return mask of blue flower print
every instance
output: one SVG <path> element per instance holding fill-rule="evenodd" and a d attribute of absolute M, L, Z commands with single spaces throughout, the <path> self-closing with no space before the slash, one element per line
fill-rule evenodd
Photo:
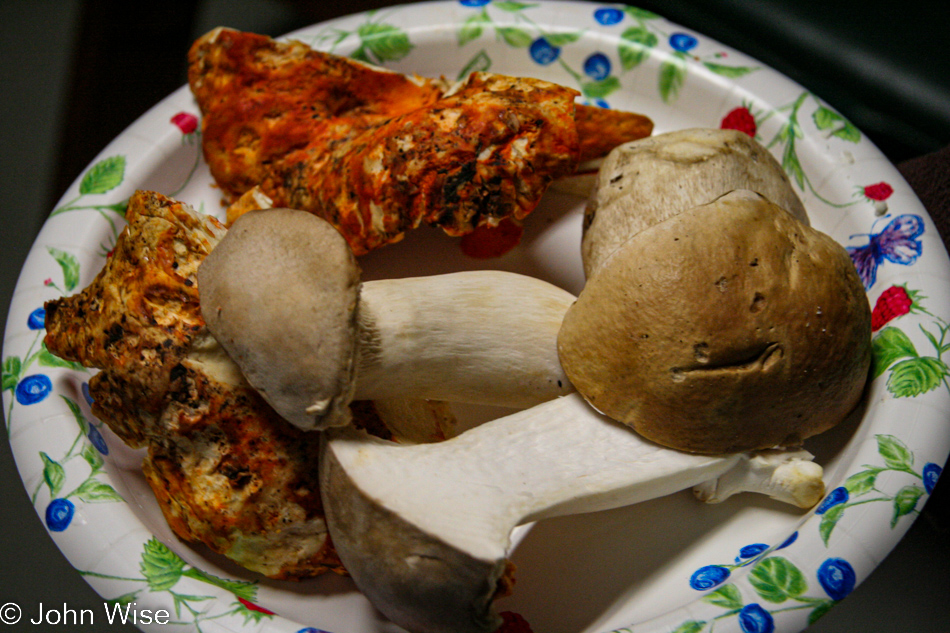
<path fill-rule="evenodd" d="M 696 47 L 699 41 L 693 36 L 679 32 L 671 35 L 669 41 L 670 46 L 675 50 L 686 53 Z"/>
<path fill-rule="evenodd" d="M 487 4 L 492 0 L 459 0 L 460 4 L 464 6 L 473 7 L 480 7 Z"/>
<path fill-rule="evenodd" d="M 935 463 L 927 463 L 924 467 L 922 473 L 923 481 L 925 489 L 928 494 L 932 494 L 935 487 L 936 483 L 942 472 L 942 467 Z"/>
<path fill-rule="evenodd" d="M 558 59 L 561 52 L 561 48 L 551 45 L 544 37 L 540 37 L 532 42 L 529 48 L 529 53 L 534 61 L 541 65 L 549 65 Z"/>
<path fill-rule="evenodd" d="M 607 26 L 615 25 L 623 20 L 625 14 L 620 9 L 614 8 L 599 8 L 594 13 L 594 17 L 596 21 L 602 25 Z"/>
<path fill-rule="evenodd" d="M 38 374 L 25 377 L 16 385 L 15 394 L 16 401 L 22 405 L 30 405 L 35 404 L 45 399 L 50 393 L 52 389 L 52 384 L 50 379 L 45 375 Z"/>
<path fill-rule="evenodd" d="M 81 391 L 84 398 L 88 405 L 93 406 L 94 400 L 91 395 L 89 388 L 88 382 L 83 382 L 81 386 Z"/>
<path fill-rule="evenodd" d="M 797 539 L 799 534 L 798 531 L 795 531 L 781 544 L 776 548 L 778 550 L 786 548 L 793 544 Z"/>
<path fill-rule="evenodd" d="M 846 560 L 839 558 L 830 558 L 822 563 L 817 572 L 819 582 L 829 597 L 836 601 L 840 601 L 849 595 L 855 587 L 856 581 L 856 575 L 854 569 Z"/>
<path fill-rule="evenodd" d="M 815 512 L 815 513 L 820 515 L 825 513 L 834 506 L 845 503 L 849 500 L 849 494 L 847 489 L 843 487 L 837 487 L 831 491 L 819 505 Z"/>
<path fill-rule="evenodd" d="M 743 607 L 739 613 L 738 618 L 741 630 L 745 633 L 773 633 L 775 626 L 773 617 L 770 613 L 757 603 L 752 603 Z"/>
<path fill-rule="evenodd" d="M 45 309 L 41 307 L 36 309 L 32 312 L 30 314 L 27 321 L 28 328 L 31 330 L 41 330 L 45 328 Z"/>
<path fill-rule="evenodd" d="M 109 450 L 104 438 L 96 427 L 90 424 L 88 434 L 88 438 L 95 448 L 103 455 L 109 455 Z"/>
<path fill-rule="evenodd" d="M 74 515 L 75 507 L 71 501 L 61 498 L 57 498 L 52 500 L 46 509 L 45 516 L 45 521 L 47 526 L 50 531 L 59 532 L 64 531 L 69 525 Z"/>
<path fill-rule="evenodd" d="M 768 544 L 760 543 L 745 546 L 740 549 L 739 555 L 740 559 L 754 558 L 769 548 Z"/>
<path fill-rule="evenodd" d="M 307 627 L 300 630 L 296 633 L 329 633 L 329 632 L 313 627 Z"/>
<path fill-rule="evenodd" d="M 720 565 L 708 565 L 699 569 L 691 575 L 689 583 L 692 589 L 699 590 L 705 590 L 710 589 L 722 583 L 730 576 L 731 572 L 727 567 Z"/>
<path fill-rule="evenodd" d="M 611 63 L 609 59 L 604 53 L 597 52 L 592 54 L 585 60 L 583 68 L 585 73 L 593 79 L 599 81 L 607 78 L 611 72 Z"/>

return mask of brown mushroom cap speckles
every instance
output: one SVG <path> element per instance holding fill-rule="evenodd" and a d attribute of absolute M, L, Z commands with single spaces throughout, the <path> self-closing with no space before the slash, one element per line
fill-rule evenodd
<path fill-rule="evenodd" d="M 870 364 L 870 309 L 860 280 L 846 251 L 831 238 L 807 226 L 754 192 L 738 191 L 643 230 L 607 259 L 567 314 L 559 335 L 559 353 L 567 375 L 594 407 L 663 445 L 691 452 L 720 453 L 793 445 L 840 422 L 860 400 Z"/>

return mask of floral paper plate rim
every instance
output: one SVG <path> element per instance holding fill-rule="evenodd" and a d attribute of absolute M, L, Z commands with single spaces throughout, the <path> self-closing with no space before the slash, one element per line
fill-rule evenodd
<path fill-rule="evenodd" d="M 852 458 L 829 469 L 830 490 L 825 500 L 778 543 L 751 543 L 697 567 L 681 581 L 695 598 L 657 617 L 612 630 L 698 633 L 732 630 L 759 633 L 801 630 L 849 595 L 897 542 L 933 490 L 950 452 L 950 371 L 947 361 L 950 302 L 945 291 L 950 265 L 933 224 L 906 183 L 857 128 L 819 98 L 746 56 L 634 6 L 580 2 L 459 0 L 397 6 L 335 20 L 290 34 L 313 46 L 388 66 L 410 65 L 431 38 L 456 52 L 446 63 L 458 74 L 505 67 L 508 58 L 578 89 L 583 101 L 609 108 L 634 88 L 642 99 L 674 110 L 712 84 L 720 100 L 703 115 L 704 126 L 735 128 L 758 139 L 776 155 L 809 208 L 852 255 L 873 305 L 875 361 L 864 420 L 848 443 Z M 53 210 L 21 272 L 2 349 L 3 403 L 7 431 L 27 493 L 51 535 L 77 569 L 108 602 L 132 615 L 129 605 L 165 610 L 185 630 L 320 632 L 314 625 L 290 621 L 259 605 L 261 585 L 208 572 L 185 561 L 143 525 L 109 469 L 109 434 L 91 414 L 84 387 L 90 372 L 52 356 L 43 345 L 43 301 L 77 291 L 92 278 L 121 230 L 126 199 L 136 187 L 158 183 L 169 195 L 193 194 L 211 209 L 215 197 L 201 157 L 198 114 L 185 87 L 158 104 L 101 153 Z M 426 27 L 435 24 L 443 30 L 433 36 Z"/>

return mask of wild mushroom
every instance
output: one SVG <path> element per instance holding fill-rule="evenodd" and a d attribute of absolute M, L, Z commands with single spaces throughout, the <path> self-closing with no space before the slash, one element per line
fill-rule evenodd
<path fill-rule="evenodd" d="M 480 425 L 442 443 L 405 446 L 379 440 L 350 427 L 326 431 L 320 462 L 320 485 L 331 538 L 343 563 L 359 588 L 388 619 L 414 633 L 485 633 L 496 629 L 500 622 L 491 605 L 504 580 L 511 531 L 519 524 L 554 516 L 607 509 L 640 502 L 702 484 L 700 498 L 717 502 L 742 489 L 763 492 L 801 507 L 810 507 L 823 496 L 822 470 L 804 450 L 760 457 L 753 454 L 706 456 L 665 449 L 595 411 L 576 393 Z"/>
<path fill-rule="evenodd" d="M 240 368 L 248 381 L 280 415 L 304 430 L 344 425 L 349 421 L 349 401 L 417 398 L 524 408 L 573 391 L 560 365 L 556 348 L 557 330 L 575 296 L 551 284 L 527 276 L 495 271 L 473 271 L 426 277 L 360 282 L 360 269 L 345 240 L 329 223 L 308 213 L 283 208 L 243 214 L 199 267 L 198 275 L 202 316 L 210 331 Z"/>
<path fill-rule="evenodd" d="M 871 360 L 870 307 L 861 282 L 847 251 L 828 236 L 808 226 L 752 191 L 734 191 L 709 204 L 690 209 L 637 233 L 602 263 L 564 319 L 558 342 L 562 365 L 576 388 L 595 408 L 662 445 L 686 451 L 712 454 L 799 445 L 804 439 L 829 429 L 853 410 L 862 395 Z"/>
<path fill-rule="evenodd" d="M 809 224 L 806 212 L 782 167 L 766 148 L 744 133 L 732 130 L 694 128 L 670 132 L 627 143 L 614 149 L 604 161 L 597 177 L 597 185 L 589 200 L 585 213 L 582 253 L 585 272 L 589 278 L 605 258 L 631 237 L 642 230 L 687 209 L 706 204 L 734 189 L 746 189 L 758 192 L 805 224 Z"/>

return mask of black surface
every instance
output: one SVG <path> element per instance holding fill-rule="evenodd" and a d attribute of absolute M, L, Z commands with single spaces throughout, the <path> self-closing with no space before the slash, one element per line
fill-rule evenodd
<path fill-rule="evenodd" d="M 345 3 L 260 1 L 139 3 L 97 0 L 58 3 L 29 0 L 0 0 L 3 15 L 17 18 L 0 23 L 3 85 L 61 81 L 64 89 L 4 91 L 4 113 L 42 116 L 59 130 L 44 137 L 54 144 L 55 165 L 50 166 L 9 130 L 3 131 L 3 190 L 8 194 L 15 188 L 39 192 L 28 207 L 0 203 L 0 252 L 2 259 L 0 314 L 4 323 L 16 275 L 40 225 L 64 190 L 106 144 L 152 105 L 184 83 L 184 53 L 212 7 L 231 26 L 277 35 L 313 22 L 377 5 L 371 1 Z M 684 0 L 677 2 L 642 2 L 636 3 L 759 59 L 795 80 L 832 105 L 864 131 L 894 163 L 950 144 L 950 61 L 947 32 L 950 4 L 942 0 L 895 3 L 822 0 Z M 864 584 L 813 628 L 815 632 L 943 633 L 950 630 L 950 529 L 946 476 L 904 540 Z M 102 601 L 59 554 L 34 511 L 20 481 L 6 442 L 0 442 L 0 605 L 15 601 L 28 610 L 41 603 L 100 610 Z M 71 50 L 72 70 L 64 79 L 43 61 L 53 51 Z M 83 632 L 134 630 L 101 624 L 74 628 Z M 43 36 L 35 43 L 21 36 L 32 29 Z M 0 624 L 0 633 L 6 630 L 43 630 L 30 625 L 11 628 Z M 53 103 L 32 101 L 38 95 L 52 95 Z M 44 21 L 66 19 L 62 27 Z"/>

